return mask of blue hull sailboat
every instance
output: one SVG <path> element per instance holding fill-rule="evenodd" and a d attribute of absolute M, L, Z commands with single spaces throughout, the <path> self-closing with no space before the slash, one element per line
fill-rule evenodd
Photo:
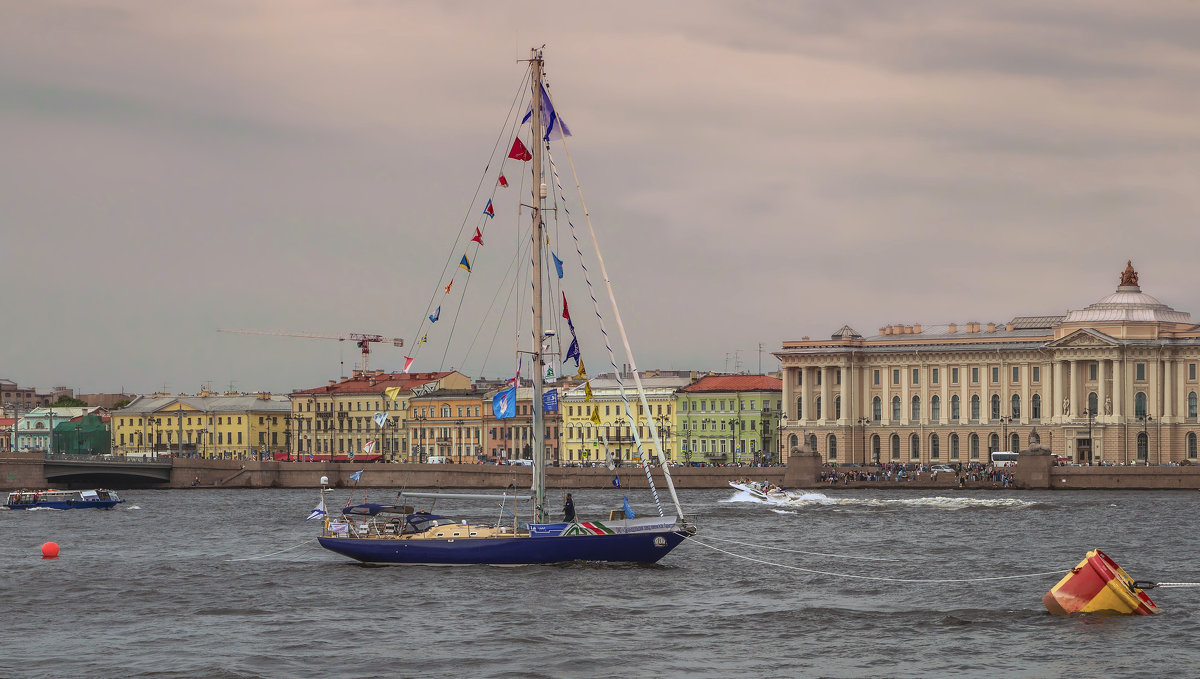
<path fill-rule="evenodd" d="M 657 563 L 696 530 L 685 520 L 665 459 L 651 460 L 644 444 L 652 443 L 654 452 L 664 449 L 654 419 L 646 423 L 650 436 L 643 442 L 642 426 L 632 412 L 650 410 L 589 218 L 587 228 L 612 309 L 616 332 L 626 351 L 622 362 L 630 366 L 633 384 L 626 387 L 608 339 L 604 342 L 623 398 L 618 414 L 635 441 L 639 464 L 653 493 L 658 516 L 635 517 L 628 505 L 603 520 L 590 521 L 575 518 L 572 511 L 559 523 L 551 522 L 546 507 L 546 455 L 544 437 L 532 435 L 532 491 L 530 495 L 402 492 L 399 497 L 434 499 L 500 499 L 502 520 L 496 523 L 470 522 L 413 510 L 412 505 L 347 505 L 336 518 L 325 513 L 325 487 L 313 517 L 323 516 L 323 529 L 318 541 L 322 547 L 362 562 L 400 564 L 485 564 L 502 565 L 551 564 L 577 561 L 598 562 Z M 551 319 L 543 318 L 544 288 L 564 278 L 563 261 L 548 246 L 543 214 L 553 208 L 556 218 L 565 213 L 580 259 L 580 264 L 601 332 L 609 336 L 596 298 L 603 296 L 592 289 L 578 235 L 568 213 L 549 147 L 550 140 L 561 140 L 565 149 L 568 129 L 554 109 L 544 82 L 542 50 L 534 49 L 529 60 L 529 110 L 520 124 L 529 123 L 528 147 L 518 135 L 506 157 L 531 166 L 531 197 L 527 206 L 533 222 L 518 257 L 530 264 L 528 287 L 514 286 L 532 292 L 530 324 L 531 349 L 519 352 L 532 366 L 532 432 L 546 431 L 542 405 L 547 376 L 558 377 L 554 369 L 573 359 L 589 402 L 591 393 L 565 291 L 562 295 L 561 317 L 567 328 L 547 329 L 545 323 L 559 323 L 558 309 L 552 308 Z M 517 375 L 493 400 L 493 412 L 501 419 L 512 416 L 523 361 L 516 357 Z M 654 469 L 660 470 L 673 502 L 674 515 L 666 514 L 655 487 Z M 504 512 L 507 500 L 532 502 L 527 522 L 518 520 L 516 512 Z M 496 216 L 490 197 L 482 210 L 484 226 Z M 567 339 L 564 331 L 569 329 L 569 349 L 551 350 L 557 338 Z M 441 316 L 442 304 L 432 311 L 426 315 L 431 329 Z M 463 256 L 457 267 L 471 274 L 473 257 Z M 415 346 L 419 348 L 428 338 L 423 319 Z M 594 425 L 600 430 L 599 409 L 587 406 Z M 547 206 L 547 184 L 556 188 L 552 206 Z M 476 228 L 472 242 L 483 245 L 481 228 Z M 443 289 L 451 294 L 455 272 Z M 500 173 L 496 184 L 507 187 L 507 179 Z M 413 359 L 406 356 L 406 371 Z"/>

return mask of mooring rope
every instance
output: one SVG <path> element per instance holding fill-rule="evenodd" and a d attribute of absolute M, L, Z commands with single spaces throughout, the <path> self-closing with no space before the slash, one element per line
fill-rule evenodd
<path fill-rule="evenodd" d="M 277 555 L 308 545 L 314 544 L 309 538 L 304 541 L 294 546 L 279 551 L 259 556 L 242 558 L 231 559 L 225 560 L 231 562 L 253 560 L 257 560 Z"/>
<path fill-rule="evenodd" d="M 1200 583 L 1192 582 L 1180 582 L 1178 583 L 1156 583 L 1152 586 L 1159 588 L 1171 588 L 1194 587 L 1200 587 Z"/>
<path fill-rule="evenodd" d="M 823 557 L 872 561 L 899 561 L 899 558 L 883 557 L 870 557 L 854 555 L 849 555 L 822 553 L 799 550 L 781 547 L 768 546 L 709 536 L 705 536 L 705 540 L 712 540 L 756 548 Z"/>
<path fill-rule="evenodd" d="M 1069 572 L 1069 569 L 1065 569 L 1017 575 L 982 577 L 976 578 L 934 579 L 911 579 L 860 575 L 822 571 L 768 561 L 728 551 L 715 546 L 707 544 L 693 537 L 684 535 L 687 540 L 721 553 L 731 556 L 766 565 L 819 575 L 835 577 L 879 581 L 924 584 L 928 584 L 993 581 L 1059 575 Z"/>

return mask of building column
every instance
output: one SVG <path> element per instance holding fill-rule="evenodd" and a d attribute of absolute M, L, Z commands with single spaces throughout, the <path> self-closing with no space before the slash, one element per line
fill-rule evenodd
<path fill-rule="evenodd" d="M 1069 370 L 1070 374 L 1069 385 L 1069 418 L 1074 419 L 1079 418 L 1081 410 L 1080 404 L 1081 378 L 1079 367 L 1079 362 L 1076 358 L 1069 361 Z"/>
<path fill-rule="evenodd" d="M 841 417 L 834 420 L 839 422 L 851 421 L 849 415 L 851 411 L 847 396 L 847 384 L 851 378 L 851 369 L 848 363 L 834 370 L 834 375 L 840 375 L 838 382 L 838 398 L 841 404 Z M 832 413 L 837 416 L 836 410 Z M 848 457 L 842 459 L 850 459 Z"/>
<path fill-rule="evenodd" d="M 959 423 L 966 423 L 970 422 L 971 415 L 970 408 L 970 372 L 969 374 L 970 366 L 963 364 L 959 364 L 960 376 L 960 404 Z M 959 452 L 964 456 L 963 459 L 968 459 L 967 456 L 966 446 L 968 446 L 969 434 L 960 440 L 960 445 L 964 448 Z"/>
<path fill-rule="evenodd" d="M 1115 422 L 1120 422 L 1124 415 L 1124 407 L 1126 400 L 1125 385 L 1125 362 L 1120 359 L 1113 359 L 1112 371 L 1113 387 L 1112 391 L 1113 407 L 1113 417 Z"/>
<path fill-rule="evenodd" d="M 821 371 L 821 399 L 822 409 L 819 414 L 819 421 L 830 422 L 833 411 L 833 404 L 830 397 L 831 393 L 831 376 L 833 372 L 830 366 L 823 366 L 818 369 Z"/>
<path fill-rule="evenodd" d="M 1167 358 L 1162 361 L 1163 371 L 1163 387 L 1162 389 L 1164 402 L 1163 407 L 1163 416 L 1169 418 L 1173 418 L 1175 401 L 1174 396 L 1174 360 Z"/>
<path fill-rule="evenodd" d="M 1030 424 L 1032 417 L 1032 404 L 1031 397 L 1032 375 L 1032 363 L 1021 363 L 1022 377 L 1020 386 L 1021 392 L 1022 407 L 1020 421 L 1023 424 Z"/>
<path fill-rule="evenodd" d="M 782 387 L 783 409 L 783 416 L 788 422 L 795 420 L 795 408 L 793 394 L 793 387 L 796 376 L 796 368 L 789 367 L 783 370 L 783 383 Z"/>
<path fill-rule="evenodd" d="M 1107 412 L 1105 407 L 1106 401 L 1109 397 L 1108 384 L 1108 377 L 1110 370 L 1108 359 L 1098 359 L 1098 406 L 1097 421 L 1106 421 L 1102 418 L 1107 418 Z"/>
<path fill-rule="evenodd" d="M 1051 387 L 1052 397 L 1049 405 L 1051 417 L 1055 422 L 1059 422 L 1065 419 L 1062 407 L 1062 402 L 1064 398 L 1063 381 L 1064 383 L 1064 362 L 1056 359 L 1053 363 L 1053 375 Z"/>
<path fill-rule="evenodd" d="M 949 391 L 950 373 L 950 366 L 944 363 L 939 366 L 941 384 L 940 385 L 941 413 L 938 423 L 944 425 L 949 424 L 950 406 L 950 395 Z M 949 439 L 947 435 L 946 445 L 947 447 L 947 457 L 949 448 Z"/>
<path fill-rule="evenodd" d="M 900 368 L 900 423 L 914 424 L 911 419 L 910 384 L 910 367 L 906 365 Z M 901 438 L 908 438 L 906 436 Z"/>

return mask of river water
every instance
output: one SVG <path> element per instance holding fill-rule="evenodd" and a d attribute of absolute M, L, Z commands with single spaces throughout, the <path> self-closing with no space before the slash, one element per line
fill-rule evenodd
<path fill-rule="evenodd" d="M 957 583 L 950 580 L 1044 573 L 1072 568 L 1090 548 L 1101 547 L 1138 580 L 1200 582 L 1197 492 L 848 490 L 830 487 L 787 506 L 764 506 L 733 490 L 682 490 L 682 503 L 702 531 L 655 566 L 445 567 L 364 567 L 315 546 L 315 523 L 304 522 L 318 495 L 306 490 L 140 490 L 123 492 L 129 503 L 110 511 L 0 511 L 0 561 L 4 625 L 0 626 L 0 677 L 690 677 L 1194 677 L 1200 674 L 1200 587 L 1151 590 L 1164 614 L 1146 617 L 1051 617 L 1039 600 L 1061 575 Z M 656 511 L 647 492 L 610 489 L 573 492 L 581 518 L 603 517 L 627 495 L 639 515 Z M 473 500 L 454 503 L 467 518 L 495 518 L 495 503 Z M 39 546 L 49 539 L 61 545 L 61 558 L 42 561 Z M 394 491 L 371 490 L 370 501 L 390 501 Z M 934 583 L 906 583 L 865 578 L 941 580 Z M 331 494 L 331 506 L 345 503 L 347 490 Z"/>

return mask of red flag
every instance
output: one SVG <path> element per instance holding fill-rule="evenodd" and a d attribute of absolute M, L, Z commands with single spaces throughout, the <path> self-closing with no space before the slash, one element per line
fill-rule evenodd
<path fill-rule="evenodd" d="M 563 308 L 562 317 L 569 320 L 570 318 L 566 296 L 565 298 L 565 292 L 561 294 L 563 294 Z"/>
<path fill-rule="evenodd" d="M 454 281 L 452 279 L 445 288 L 445 292 L 448 294 L 450 291 Z"/>
<path fill-rule="evenodd" d="M 405 356 L 405 361 L 403 369 L 405 373 L 408 373 L 411 366 L 414 360 L 412 357 Z"/>
<path fill-rule="evenodd" d="M 507 158 L 510 158 L 522 161 L 530 161 L 532 156 L 519 137 L 514 139 L 513 145 Z"/>
<path fill-rule="evenodd" d="M 471 240 L 478 243 L 478 244 L 483 245 L 482 236 L 480 229 L 477 226 L 475 236 Z"/>
<path fill-rule="evenodd" d="M 509 186 L 507 180 L 502 173 L 499 177 L 498 182 L 499 186 L 506 188 Z"/>

